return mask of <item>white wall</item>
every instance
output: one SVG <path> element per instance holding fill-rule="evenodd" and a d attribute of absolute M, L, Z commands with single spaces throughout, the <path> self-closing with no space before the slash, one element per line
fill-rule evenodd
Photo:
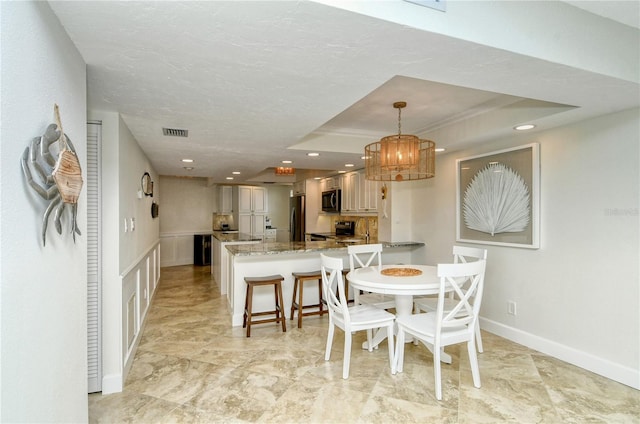
<path fill-rule="evenodd" d="M 541 144 L 541 248 L 536 250 L 490 246 L 482 313 L 484 328 L 640 389 L 639 214 L 639 110 L 633 109 L 529 136 L 524 135 L 486 145 L 476 149 L 437 157 L 437 176 L 432 180 L 407 183 L 421 192 L 413 198 L 413 237 L 427 243 L 427 264 L 451 259 L 451 247 L 455 242 L 455 159 L 534 142 Z M 517 302 L 517 317 L 506 314 L 508 299 Z"/>
<path fill-rule="evenodd" d="M 268 191 L 268 195 L 269 211 L 268 215 L 271 219 L 271 225 L 277 229 L 288 230 L 289 228 L 289 214 L 291 186 L 277 185 L 270 185 L 266 187 Z"/>
<path fill-rule="evenodd" d="M 142 151 L 119 114 L 114 112 L 91 110 L 88 114 L 88 119 L 102 121 L 102 245 L 102 332 L 103 392 L 108 393 L 121 390 L 124 376 L 121 338 L 122 330 L 122 299 L 123 295 L 121 275 L 137 263 L 159 240 L 159 219 L 152 219 L 150 212 L 151 204 L 154 199 L 160 204 L 160 186 L 159 177 Z M 144 172 L 149 172 L 154 182 L 154 197 L 138 197 L 138 191 L 141 187 L 141 179 Z M 135 218 L 135 231 L 130 231 L 130 219 Z M 128 223 L 127 233 L 123 230 L 125 218 Z"/>
<path fill-rule="evenodd" d="M 119 250 L 120 254 L 120 273 L 139 260 L 140 256 L 146 253 L 159 238 L 160 219 L 152 219 L 151 214 L 151 205 L 154 198 L 159 204 L 160 198 L 161 184 L 157 173 L 131 133 L 125 122 L 119 116 L 119 215 L 120 219 L 118 228 L 120 236 Z M 154 197 L 146 196 L 138 197 L 138 193 L 141 189 L 141 182 L 144 172 L 149 172 L 154 183 Z M 129 222 L 128 231 L 124 232 L 124 220 Z M 135 220 L 135 230 L 131 232 L 131 219 Z"/>
<path fill-rule="evenodd" d="M 2 422 L 84 422 L 88 421 L 87 392 L 86 217 L 86 186 L 82 191 L 78 203 L 77 219 L 82 235 L 76 237 L 75 244 L 70 233 L 70 216 L 68 212 L 63 215 L 62 235 L 57 235 L 52 216 L 49 220 L 46 245 L 42 246 L 41 233 L 43 215 L 48 202 L 39 197 L 25 182 L 20 166 L 20 158 L 31 139 L 42 134 L 47 126 L 54 121 L 53 104 L 59 104 L 63 128 L 75 146 L 82 168 L 86 170 L 86 65 L 46 2 L 0 2 L 1 51 L 0 214 L 0 274 L 1 300 L 0 401 Z"/>
<path fill-rule="evenodd" d="M 160 176 L 162 191 L 162 203 L 160 203 L 160 233 L 178 233 L 187 232 L 196 233 L 212 231 L 212 217 L 217 208 L 217 186 L 209 184 L 206 178 L 182 178 L 167 176 Z"/>

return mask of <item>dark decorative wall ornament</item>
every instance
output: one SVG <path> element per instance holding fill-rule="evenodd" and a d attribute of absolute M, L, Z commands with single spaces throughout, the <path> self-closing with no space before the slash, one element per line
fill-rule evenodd
<path fill-rule="evenodd" d="M 152 218 L 157 218 L 159 214 L 159 205 L 154 201 L 151 206 L 151 214 Z"/>
<path fill-rule="evenodd" d="M 46 233 L 49 216 L 54 211 L 54 223 L 58 234 L 62 234 L 62 216 L 67 204 L 71 205 L 71 232 L 75 243 L 75 234 L 82 235 L 77 225 L 77 203 L 83 184 L 81 167 L 74 147 L 69 138 L 63 131 L 58 107 L 56 103 L 54 110 L 56 123 L 49 124 L 43 135 L 33 139 L 22 155 L 21 164 L 26 181 L 38 195 L 49 202 L 43 217 L 42 238 L 44 246 L 46 242 Z M 33 178 L 35 173 L 37 181 Z"/>

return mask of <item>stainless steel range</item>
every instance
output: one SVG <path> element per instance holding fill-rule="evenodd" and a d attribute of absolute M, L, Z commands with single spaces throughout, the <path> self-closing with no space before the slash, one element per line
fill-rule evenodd
<path fill-rule="evenodd" d="M 343 236 L 347 236 L 352 237 L 355 235 L 355 221 L 337 221 L 335 225 L 335 232 L 336 238 Z"/>
<path fill-rule="evenodd" d="M 329 233 L 310 233 L 310 241 L 319 241 L 334 240 L 339 242 L 346 239 L 352 240 L 354 238 L 355 230 L 355 221 L 337 221 L 335 225 L 335 232 Z"/>

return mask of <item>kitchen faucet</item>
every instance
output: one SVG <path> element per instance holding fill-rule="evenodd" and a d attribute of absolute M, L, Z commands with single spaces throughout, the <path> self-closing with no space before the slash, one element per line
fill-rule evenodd
<path fill-rule="evenodd" d="M 369 232 L 369 219 L 365 217 L 366 228 L 365 237 L 365 238 L 368 243 L 370 235 Z"/>

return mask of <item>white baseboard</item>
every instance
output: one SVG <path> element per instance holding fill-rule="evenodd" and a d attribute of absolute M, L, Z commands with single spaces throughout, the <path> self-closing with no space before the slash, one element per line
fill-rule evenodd
<path fill-rule="evenodd" d="M 480 317 L 481 329 L 502 337 L 519 344 L 523 345 L 571 364 L 585 369 L 636 389 L 640 390 L 640 370 L 627 367 L 576 349 L 523 331 L 491 320 Z"/>
<path fill-rule="evenodd" d="M 122 392 L 123 388 L 123 379 L 122 374 L 112 374 L 103 376 L 102 383 L 102 391 L 101 389 L 103 395 L 115 393 Z"/>

